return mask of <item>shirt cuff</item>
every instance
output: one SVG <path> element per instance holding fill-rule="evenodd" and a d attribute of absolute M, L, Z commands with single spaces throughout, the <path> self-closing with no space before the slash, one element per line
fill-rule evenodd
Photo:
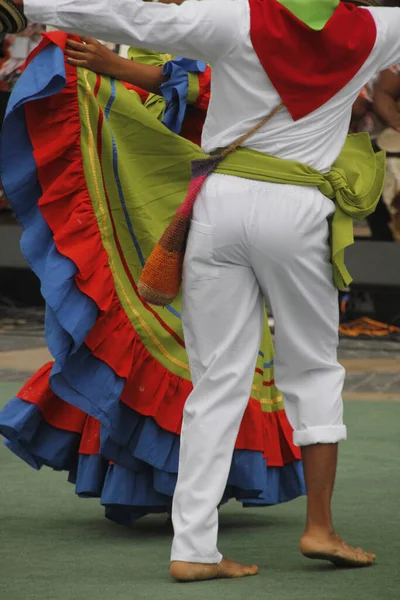
<path fill-rule="evenodd" d="M 27 18 L 30 22 L 43 24 L 44 25 L 57 25 L 57 0 L 24 0 L 24 12 Z"/>

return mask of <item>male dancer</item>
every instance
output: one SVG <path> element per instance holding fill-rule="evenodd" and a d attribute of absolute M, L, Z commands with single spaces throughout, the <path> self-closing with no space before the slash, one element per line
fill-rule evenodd
<path fill-rule="evenodd" d="M 185 336 L 195 388 L 186 404 L 182 434 L 179 474 L 173 509 L 174 535 L 170 573 L 179 581 L 254 575 L 258 569 L 225 560 L 217 549 L 218 516 L 217 509 L 228 475 L 235 439 L 248 396 L 260 338 L 264 298 L 271 303 L 276 321 L 276 379 L 285 399 L 287 412 L 295 431 L 294 441 L 302 447 L 308 498 L 307 525 L 299 546 L 306 557 L 327 559 L 338 565 L 361 566 L 373 563 L 376 555 L 348 547 L 334 532 L 331 514 L 331 499 L 336 471 L 338 442 L 346 438 L 341 397 L 344 371 L 337 361 L 338 306 L 328 249 L 328 219 L 335 211 L 334 204 L 315 187 L 304 187 L 215 174 L 209 178 L 196 202 L 185 258 L 183 295 Z M 286 108 L 246 142 L 247 148 L 288 161 L 298 161 L 326 174 L 340 153 L 347 133 L 353 101 L 372 74 L 400 61 L 400 9 L 358 9 L 335 0 L 230 0 L 186 2 L 181 5 L 147 4 L 139 0 L 25 0 L 25 12 L 30 19 L 78 33 L 207 61 L 213 68 L 212 96 L 203 135 L 203 149 L 208 152 L 229 146 L 283 101 Z M 338 190 L 344 182 L 336 179 Z"/>

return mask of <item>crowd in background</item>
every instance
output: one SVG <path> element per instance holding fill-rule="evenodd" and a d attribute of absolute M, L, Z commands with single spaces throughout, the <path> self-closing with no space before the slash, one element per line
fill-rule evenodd
<path fill-rule="evenodd" d="M 400 65 L 396 65 L 378 75 L 363 88 L 353 108 L 353 117 L 351 125 L 351 132 L 357 132 L 364 131 L 369 133 L 375 150 L 384 149 L 387 153 L 387 169 L 385 185 L 382 197 L 376 211 L 368 220 L 372 239 L 379 241 L 391 241 L 400 237 Z"/>

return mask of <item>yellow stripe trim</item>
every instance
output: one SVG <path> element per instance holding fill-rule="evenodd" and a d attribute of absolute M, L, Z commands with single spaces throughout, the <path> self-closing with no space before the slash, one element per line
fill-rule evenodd
<path fill-rule="evenodd" d="M 117 283 L 119 289 L 123 295 L 125 301 L 132 313 L 146 332 L 149 337 L 164 356 L 166 358 L 174 364 L 189 372 L 189 365 L 174 358 L 165 348 L 139 313 L 134 307 L 124 287 L 123 283 L 118 274 L 116 267 L 111 244 L 107 236 L 103 235 L 103 242 L 108 256 L 110 267 L 112 271 L 114 279 Z M 104 233 L 107 229 L 107 213 L 104 208 L 103 200 L 99 184 L 96 173 L 96 147 L 93 133 L 90 122 L 90 116 L 89 105 L 92 94 L 92 89 L 88 80 L 88 70 L 84 69 L 83 71 L 85 83 L 84 103 L 86 120 L 89 134 L 88 139 L 88 146 L 90 163 L 96 191 L 97 201 L 102 222 Z"/>
<path fill-rule="evenodd" d="M 281 395 L 280 396 L 270 399 L 262 398 L 260 399 L 260 403 L 263 405 L 270 406 L 274 406 L 278 404 L 283 403 L 283 399 Z"/>

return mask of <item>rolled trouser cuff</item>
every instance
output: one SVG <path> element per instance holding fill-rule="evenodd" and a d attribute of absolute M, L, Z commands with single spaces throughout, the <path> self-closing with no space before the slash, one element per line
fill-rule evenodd
<path fill-rule="evenodd" d="M 298 446 L 305 446 L 322 443 L 323 444 L 336 443 L 347 439 L 347 429 L 345 425 L 338 426 L 332 426 L 314 427 L 303 430 L 298 430 L 294 431 L 293 438 L 294 444 Z"/>

